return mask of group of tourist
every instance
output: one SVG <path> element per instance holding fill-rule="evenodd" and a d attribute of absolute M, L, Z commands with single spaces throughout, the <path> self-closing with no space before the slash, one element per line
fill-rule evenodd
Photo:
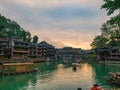
<path fill-rule="evenodd" d="M 97 84 L 93 84 L 93 86 L 89 89 L 92 90 L 102 90 L 100 86 Z M 82 88 L 78 88 L 77 90 L 82 90 Z"/>

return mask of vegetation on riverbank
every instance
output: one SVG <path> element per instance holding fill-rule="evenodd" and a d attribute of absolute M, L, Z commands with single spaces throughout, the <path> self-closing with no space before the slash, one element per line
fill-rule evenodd
<path fill-rule="evenodd" d="M 97 48 L 105 45 L 106 46 L 114 46 L 118 47 L 119 51 L 120 49 L 120 1 L 118 0 L 104 0 L 105 3 L 101 6 L 102 9 L 106 9 L 107 13 L 107 15 L 111 15 L 112 14 L 117 10 L 119 10 L 119 14 L 113 17 L 111 17 L 111 19 L 107 21 L 105 22 L 107 23 L 103 23 L 100 29 L 101 30 L 101 34 L 95 37 L 92 43 L 91 44 L 92 48 L 95 49 Z"/>
<path fill-rule="evenodd" d="M 97 54 L 92 53 L 90 54 L 84 55 L 83 59 L 89 61 L 90 59 L 90 61 L 94 60 L 95 61 L 97 56 L 95 55 Z"/>
<path fill-rule="evenodd" d="M 8 38 L 17 37 L 23 37 L 24 41 L 36 43 L 38 42 L 38 36 L 37 35 L 33 36 L 33 39 L 30 32 L 29 31 L 25 31 L 16 21 L 11 21 L 13 20 L 8 19 L 0 14 L 0 37 Z"/>

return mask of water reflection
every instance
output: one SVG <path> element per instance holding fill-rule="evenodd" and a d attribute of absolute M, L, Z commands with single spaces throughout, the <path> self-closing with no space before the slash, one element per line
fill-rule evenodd
<path fill-rule="evenodd" d="M 115 89 L 120 89 L 120 87 L 113 85 L 112 85 L 108 83 L 104 80 L 104 76 L 106 76 L 108 72 L 113 72 L 113 71 L 117 72 L 119 71 L 120 73 L 120 66 L 118 65 L 110 65 L 94 63 L 81 63 L 79 67 L 76 68 L 76 70 L 73 70 L 72 65 L 72 63 L 69 63 L 65 65 L 64 66 L 62 62 L 46 62 L 42 63 L 37 63 L 36 66 L 39 70 L 35 75 L 34 73 L 23 75 L 10 76 L 2 77 L 0 79 L 0 90 L 77 90 L 78 87 L 80 87 L 84 90 L 89 90 L 93 83 L 98 83 L 102 88 L 106 88 L 106 90 Z"/>
<path fill-rule="evenodd" d="M 111 64 L 104 64 L 94 63 L 96 64 L 91 63 L 92 67 L 95 71 L 94 70 L 95 74 L 95 82 L 97 83 L 104 88 L 106 88 L 106 90 L 111 90 L 109 89 L 114 90 L 116 90 L 114 89 L 119 90 L 120 88 L 120 87 L 117 86 L 109 83 L 104 79 L 104 76 L 107 76 L 109 72 L 120 72 L 120 65 L 115 64 L 117 65 Z"/>
<path fill-rule="evenodd" d="M 91 66 L 90 65 L 86 63 L 87 64 L 83 64 L 75 70 L 73 70 L 73 67 L 72 69 L 71 64 L 67 64 L 67 65 L 52 63 L 49 64 L 43 63 L 40 64 L 36 66 L 38 66 L 40 71 L 37 77 L 38 77 L 37 80 L 37 84 L 40 84 L 36 86 L 38 87 L 36 88 L 40 88 L 42 90 L 76 90 L 76 88 L 81 87 L 85 89 L 89 89 L 89 88 L 94 81 L 92 77 L 91 79 L 92 75 L 92 71 L 93 71 Z M 88 82 L 85 82 L 86 81 Z"/>
<path fill-rule="evenodd" d="M 0 90 L 23 90 L 24 87 L 24 90 L 26 90 L 30 85 L 31 84 L 33 86 L 35 86 L 36 82 L 35 74 L 33 73 L 31 74 L 23 75 L 9 76 L 5 76 L 0 78 Z"/>

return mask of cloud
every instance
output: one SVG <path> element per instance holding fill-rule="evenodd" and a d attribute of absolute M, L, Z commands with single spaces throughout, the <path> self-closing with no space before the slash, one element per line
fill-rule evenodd
<path fill-rule="evenodd" d="M 44 7 L 48 8 L 53 7 L 57 7 L 70 6 L 74 6 L 75 5 L 83 7 L 94 7 L 98 6 L 96 7 L 100 6 L 100 3 L 101 5 L 103 1 L 101 0 L 88 0 L 90 1 L 86 0 L 68 0 L 70 1 L 66 0 L 7 0 L 8 3 L 12 3 L 19 4 L 24 6 L 33 7 L 33 8 L 38 7 L 43 8 L 41 7 L 45 8 Z M 4 1 L 6 0 L 1 0 Z"/>
<path fill-rule="evenodd" d="M 39 32 L 37 29 L 37 32 L 31 32 L 34 34 L 39 33 L 36 35 L 38 35 L 40 39 L 41 40 L 39 41 L 44 40 L 54 45 L 59 48 L 63 47 L 64 46 L 69 46 L 82 48 L 86 49 L 85 48 L 87 49 L 91 47 L 89 46 L 93 39 L 91 38 L 94 38 L 90 36 L 94 36 L 94 33 L 90 32 L 92 33 L 88 33 L 84 34 L 86 33 L 82 34 L 84 33 L 79 33 L 73 30 L 69 30 L 61 31 L 55 29 L 51 30 L 47 30 L 43 29 L 43 30 Z"/>
<path fill-rule="evenodd" d="M 25 30 L 29 30 L 32 34 L 33 35 L 38 35 L 40 39 L 40 41 L 45 40 L 54 45 L 57 47 L 62 47 L 67 45 L 69 46 L 85 48 L 90 48 L 90 44 L 95 36 L 100 32 L 99 28 L 103 22 L 107 19 L 106 17 L 106 13 L 104 10 L 100 10 L 100 6 L 102 5 L 103 1 L 101 0 L 1 0 L 0 4 L 0 8 L 1 14 L 9 18 L 18 22 Z"/>

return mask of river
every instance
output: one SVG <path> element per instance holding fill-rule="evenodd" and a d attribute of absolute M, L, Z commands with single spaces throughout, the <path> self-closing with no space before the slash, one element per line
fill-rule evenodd
<path fill-rule="evenodd" d="M 90 63 L 84 62 L 86 63 L 81 63 L 79 67 L 77 67 L 76 71 L 72 69 L 71 64 L 63 65 L 62 62 L 58 62 L 59 61 L 55 62 L 49 62 L 37 63 L 35 66 L 39 69 L 37 73 L 33 73 L 25 74 L 21 75 L 7 76 L 0 77 L 0 90 L 77 90 L 77 88 L 81 87 L 82 89 L 83 90 L 89 90 L 92 85 L 92 84 L 96 83 L 100 85 L 100 86 L 106 90 L 120 90 L 120 86 L 113 85 L 107 82 L 106 81 L 104 78 L 108 73 L 109 72 L 120 72 L 120 65 L 112 64 L 106 64 Z"/>

